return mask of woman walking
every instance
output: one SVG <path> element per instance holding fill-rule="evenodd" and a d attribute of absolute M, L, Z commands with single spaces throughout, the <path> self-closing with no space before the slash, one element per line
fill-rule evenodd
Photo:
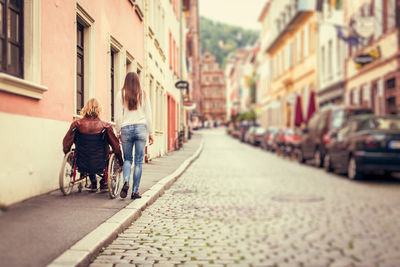
<path fill-rule="evenodd" d="M 124 184 L 120 194 L 120 198 L 126 198 L 129 187 L 129 182 L 131 171 L 131 167 L 133 159 L 133 147 L 135 147 L 133 181 L 133 185 L 131 199 L 141 198 L 138 191 L 142 172 L 142 165 L 147 134 L 149 132 L 149 145 L 153 144 L 152 120 L 152 116 L 149 98 L 141 88 L 138 75 L 133 72 L 129 72 L 126 76 L 122 90 L 118 92 L 116 99 L 116 127 L 117 133 L 121 138 L 124 158 L 123 171 L 123 176 Z"/>

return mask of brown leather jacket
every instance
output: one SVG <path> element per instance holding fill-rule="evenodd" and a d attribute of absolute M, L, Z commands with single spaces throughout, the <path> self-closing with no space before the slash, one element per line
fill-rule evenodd
<path fill-rule="evenodd" d="M 108 123 L 103 121 L 98 118 L 92 118 L 84 117 L 84 118 L 74 121 L 71 125 L 63 140 L 63 150 L 65 154 L 69 152 L 74 141 L 74 136 L 75 134 L 73 130 L 75 127 L 80 133 L 94 134 L 101 133 L 103 129 L 106 129 L 107 135 L 107 140 L 119 160 L 121 165 L 123 165 L 123 160 L 121 150 L 119 145 L 119 141 L 115 135 L 111 125 Z M 109 149 L 108 145 L 106 149 Z"/>

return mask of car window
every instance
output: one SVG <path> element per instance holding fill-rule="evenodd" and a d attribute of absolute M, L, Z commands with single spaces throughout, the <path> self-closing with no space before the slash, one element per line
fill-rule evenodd
<path fill-rule="evenodd" d="M 378 118 L 374 118 L 368 119 L 360 123 L 359 128 L 359 130 L 375 129 L 384 130 L 400 130 L 400 118 L 390 118 L 376 117 Z"/>
<path fill-rule="evenodd" d="M 347 123 L 344 127 L 339 130 L 337 136 L 339 141 L 343 140 L 343 137 L 347 135 L 350 131 L 351 127 L 351 123 Z"/>
<path fill-rule="evenodd" d="M 322 130 L 326 127 L 326 123 L 328 118 L 327 119 L 328 115 L 328 112 L 324 112 L 321 116 L 320 120 L 319 120 L 317 128 L 320 132 Z"/>
<path fill-rule="evenodd" d="M 256 134 L 264 134 L 266 131 L 264 128 L 260 127 L 256 129 Z"/>
<path fill-rule="evenodd" d="M 318 115 L 317 113 L 313 115 L 308 124 L 308 128 L 311 130 L 315 130 L 317 128 L 317 124 L 320 116 L 319 117 L 319 113 Z"/>
<path fill-rule="evenodd" d="M 342 127 L 344 120 L 344 110 L 337 110 L 333 112 L 333 115 L 331 128 L 336 130 Z"/>

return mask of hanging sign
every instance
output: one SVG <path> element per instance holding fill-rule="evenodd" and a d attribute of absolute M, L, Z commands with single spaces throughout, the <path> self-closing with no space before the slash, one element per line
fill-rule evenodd
<path fill-rule="evenodd" d="M 353 27 L 355 31 L 359 36 L 363 38 L 367 38 L 371 37 L 374 33 L 375 29 L 375 19 L 377 18 L 370 16 L 366 17 L 362 17 L 360 16 L 355 18 Z"/>
<path fill-rule="evenodd" d="M 180 90 L 188 90 L 189 86 L 189 83 L 186 81 L 181 80 L 175 83 L 175 87 Z"/>
<path fill-rule="evenodd" d="M 367 53 L 358 55 L 354 59 L 355 64 L 357 69 L 359 69 L 373 62 L 381 57 L 380 50 L 379 46 L 378 48 L 377 46 L 376 48 L 372 50 Z"/>

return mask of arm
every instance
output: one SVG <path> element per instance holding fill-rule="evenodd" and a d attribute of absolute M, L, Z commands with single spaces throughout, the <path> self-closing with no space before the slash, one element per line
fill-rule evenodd
<path fill-rule="evenodd" d="M 115 116 L 115 120 L 116 126 L 115 126 L 117 134 L 118 135 L 120 135 L 122 121 L 123 113 L 122 95 L 121 90 L 117 93 L 116 99 Z"/>
<path fill-rule="evenodd" d="M 77 124 L 75 120 L 71 125 L 65 136 L 63 140 L 63 150 L 64 154 L 67 154 L 69 152 L 74 141 L 75 133 L 75 131 L 74 131 L 77 126 Z"/>
<path fill-rule="evenodd" d="M 123 164 L 123 160 L 121 151 L 118 139 L 117 138 L 114 133 L 113 129 L 112 129 L 111 125 L 108 125 L 106 128 L 107 132 L 108 142 L 111 146 L 113 150 L 119 160 L 121 167 Z"/>

